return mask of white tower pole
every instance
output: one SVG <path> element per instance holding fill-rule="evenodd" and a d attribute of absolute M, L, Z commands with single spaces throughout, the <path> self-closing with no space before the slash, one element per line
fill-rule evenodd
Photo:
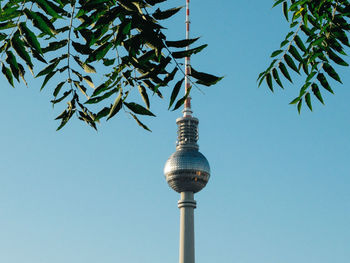
<path fill-rule="evenodd" d="M 180 210 L 180 235 L 179 258 L 179 263 L 195 263 L 195 257 L 194 234 L 194 210 L 196 207 L 196 202 L 194 199 L 194 192 L 181 192 L 181 198 L 178 202 L 178 206 Z"/>
<path fill-rule="evenodd" d="M 191 86 L 189 79 L 190 71 L 191 68 L 190 63 L 190 57 L 186 57 L 185 60 L 185 92 L 187 93 Z M 185 21 L 186 27 L 186 39 L 189 39 L 190 37 L 190 0 L 186 0 L 186 23 Z M 182 116 L 186 117 L 190 117 L 192 113 L 191 106 L 191 100 L 190 96 L 188 96 L 184 104 L 184 112 L 183 110 L 184 115 Z M 189 46 L 188 47 L 187 45 L 186 50 L 189 50 Z"/>

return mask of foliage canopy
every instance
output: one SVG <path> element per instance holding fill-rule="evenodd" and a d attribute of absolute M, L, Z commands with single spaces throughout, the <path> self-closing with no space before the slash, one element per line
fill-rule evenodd
<path fill-rule="evenodd" d="M 60 83 L 51 84 L 53 97 L 51 101 L 53 105 L 66 101 L 68 106 L 56 119 L 61 121 L 58 130 L 62 128 L 72 117 L 76 116 L 96 129 L 96 122 L 104 118 L 109 119 L 113 117 L 122 109 L 129 113 L 139 125 L 148 130 L 147 126 L 140 121 L 139 115 L 155 116 L 150 110 L 150 94 L 155 94 L 162 98 L 162 88 L 169 86 L 173 81 L 177 81 L 172 92 L 169 108 L 177 109 L 182 105 L 184 98 L 177 99 L 184 74 L 176 60 L 193 55 L 204 49 L 206 45 L 197 46 L 186 50 L 187 46 L 194 43 L 199 38 L 170 41 L 164 33 L 161 22 L 177 13 L 181 7 L 164 10 L 157 8 L 164 0 L 17 0 L 1 0 L 0 27 L 0 60 L 2 72 L 12 86 L 21 79 L 27 85 L 25 74 L 28 69 L 34 76 L 43 78 L 41 89 L 46 87 L 51 78 L 60 73 Z M 202 72 L 198 72 L 192 69 L 193 86 L 199 84 L 209 86 L 218 82 L 221 78 Z M 144 102 L 144 106 L 134 102 L 129 95 L 135 87 Z M 94 74 L 98 71 L 105 78 L 97 84 Z M 44 64 L 40 70 L 33 67 L 39 63 Z M 114 103 L 107 102 L 114 97 Z"/>
<path fill-rule="evenodd" d="M 275 0 L 274 6 L 281 6 L 286 20 L 289 21 L 291 30 L 282 42 L 279 49 L 272 53 L 271 58 L 273 59 L 269 67 L 258 76 L 259 87 L 265 79 L 269 88 L 273 91 L 276 85 L 283 87 L 280 75 L 292 83 L 292 79 L 289 71 L 292 70 L 304 77 L 304 83 L 300 89 L 299 95 L 289 104 L 296 104 L 299 114 L 304 100 L 311 111 L 312 109 L 312 95 L 324 104 L 321 89 L 325 90 L 331 93 L 333 93 L 329 79 L 333 79 L 338 82 L 342 83 L 341 79 L 335 68 L 335 65 L 346 66 L 350 65 L 342 58 L 347 55 L 344 51 L 346 47 L 350 47 L 348 36 L 350 28 L 349 22 L 350 14 L 350 8 L 349 1 L 345 0 Z"/>
<path fill-rule="evenodd" d="M 176 14 L 182 7 L 160 10 L 159 5 L 167 0 L 0 0 L 0 60 L 2 73 L 13 87 L 20 79 L 27 85 L 25 73 L 29 70 L 34 76 L 43 78 L 41 89 L 47 88 L 49 81 L 52 88 L 52 105 L 67 101 L 67 107 L 56 119 L 61 121 L 58 129 L 62 128 L 72 117 L 76 116 L 96 129 L 96 123 L 104 118 L 108 120 L 113 117 L 122 109 L 132 116 L 140 126 L 148 130 L 147 126 L 140 121 L 140 115 L 156 116 L 150 111 L 150 94 L 155 94 L 161 98 L 164 87 L 173 86 L 168 109 L 177 110 L 183 103 L 186 95 L 178 100 L 178 95 L 184 79 L 184 73 L 178 60 L 202 51 L 207 45 L 202 45 L 187 49 L 186 47 L 196 42 L 198 38 L 170 41 L 163 32 L 162 22 Z M 304 101 L 312 111 L 312 95 L 323 104 L 322 89 L 333 93 L 330 78 L 342 83 L 334 65 L 350 66 L 344 59 L 346 47 L 350 47 L 348 38 L 350 27 L 349 23 L 350 13 L 349 0 L 275 0 L 274 7 L 281 6 L 286 19 L 290 24 L 291 30 L 282 42 L 279 49 L 271 53 L 272 63 L 258 77 L 259 87 L 265 80 L 271 91 L 277 85 L 283 88 L 282 77 L 292 82 L 290 69 L 305 78 L 298 96 L 290 103 L 296 105 L 300 113 Z M 191 68 L 192 84 L 210 86 L 216 84 L 221 78 Z M 143 101 L 144 105 L 136 104 L 133 89 L 137 90 Z M 58 74 L 60 81 L 52 85 L 52 79 L 57 79 Z M 40 64 L 42 65 L 40 71 L 35 68 Z M 98 70 L 99 82 L 96 75 Z"/>

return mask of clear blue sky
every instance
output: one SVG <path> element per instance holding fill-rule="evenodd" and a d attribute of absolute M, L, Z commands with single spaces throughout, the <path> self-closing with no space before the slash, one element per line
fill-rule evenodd
<path fill-rule="evenodd" d="M 268 65 L 270 53 L 278 47 L 288 28 L 279 9 L 271 9 L 273 0 L 256 1 L 192 0 L 192 27 L 194 36 L 202 36 L 201 43 L 208 43 L 210 47 L 192 59 L 195 68 L 227 77 L 215 87 L 203 88 L 205 95 L 196 90 L 192 93 L 194 113 L 200 120 L 200 149 L 207 157 L 212 167 L 212 176 L 206 188 L 195 196 L 198 206 L 195 212 L 196 244 L 196 260 L 200 263 L 226 262 L 243 263 L 348 263 L 350 256 L 350 104 L 350 79 L 348 69 L 340 70 L 344 85 L 334 84 L 335 96 L 324 93 L 326 107 L 315 101 L 313 114 L 305 108 L 300 116 L 288 103 L 297 96 L 300 82 L 287 86 L 285 91 L 277 90 L 273 95 L 265 86 L 257 89 L 256 76 Z M 48 85 L 45 91 L 39 93 L 40 81 L 32 81 L 29 89 L 22 87 L 12 89 L 1 75 L 0 113 L 2 113 L 0 135 L 0 263 L 173 263 L 178 261 L 179 212 L 177 206 L 178 195 L 167 186 L 162 171 L 165 161 L 175 149 L 176 131 L 175 120 L 181 113 L 167 111 L 169 91 L 164 101 L 154 97 L 152 103 L 157 118 L 143 119 L 154 132 L 149 133 L 138 127 L 134 121 L 124 114 L 100 126 L 98 133 L 75 119 L 59 133 L 55 131 L 58 123 L 53 120 L 62 108 L 53 110 L 49 102 L 52 87 Z M 167 24 L 169 33 L 175 38 L 184 36 L 184 11 Z M 183 5 L 182 1 L 174 1 L 173 5 Z"/>

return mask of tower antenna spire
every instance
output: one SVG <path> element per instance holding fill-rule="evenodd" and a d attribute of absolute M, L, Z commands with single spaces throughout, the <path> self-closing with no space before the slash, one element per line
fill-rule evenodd
<path fill-rule="evenodd" d="M 185 93 L 186 95 L 191 86 L 189 78 L 189 76 L 191 73 L 190 57 L 186 57 L 185 60 Z M 186 23 L 185 21 L 186 27 L 186 39 L 189 40 L 190 38 L 190 0 L 186 0 Z M 192 97 L 188 96 L 185 101 L 184 105 L 183 116 L 186 117 L 190 117 L 192 116 L 191 103 L 191 98 Z M 189 50 L 189 45 L 187 45 L 186 50 Z"/>

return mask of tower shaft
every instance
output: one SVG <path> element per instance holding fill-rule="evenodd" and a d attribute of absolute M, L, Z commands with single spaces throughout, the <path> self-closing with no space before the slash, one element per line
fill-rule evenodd
<path fill-rule="evenodd" d="M 178 206 L 180 210 L 180 235 L 179 258 L 179 263 L 195 263 L 195 257 L 194 234 L 194 210 L 196 207 L 196 201 L 194 200 L 194 196 L 193 192 L 181 192 L 181 198 L 178 202 Z"/>
<path fill-rule="evenodd" d="M 192 116 L 191 103 L 191 98 L 187 95 L 191 88 L 191 82 L 190 78 L 191 74 L 190 56 L 185 58 L 185 90 L 187 97 L 184 103 L 183 117 L 177 119 L 176 122 L 178 126 L 178 139 L 176 147 L 176 152 L 171 155 L 167 161 L 164 168 L 164 173 L 167 182 L 172 189 L 181 194 L 180 200 L 178 202 L 178 207 L 180 210 L 180 229 L 179 252 L 179 263 L 195 263 L 195 247 L 194 224 L 194 210 L 196 207 L 196 202 L 193 195 L 205 187 L 210 177 L 210 167 L 208 162 L 204 155 L 199 152 L 199 147 L 197 143 L 198 137 L 198 119 Z M 186 0 L 186 39 L 190 39 L 190 21 L 189 17 L 190 13 L 190 0 Z M 189 45 L 187 45 L 186 50 L 189 50 Z"/>

